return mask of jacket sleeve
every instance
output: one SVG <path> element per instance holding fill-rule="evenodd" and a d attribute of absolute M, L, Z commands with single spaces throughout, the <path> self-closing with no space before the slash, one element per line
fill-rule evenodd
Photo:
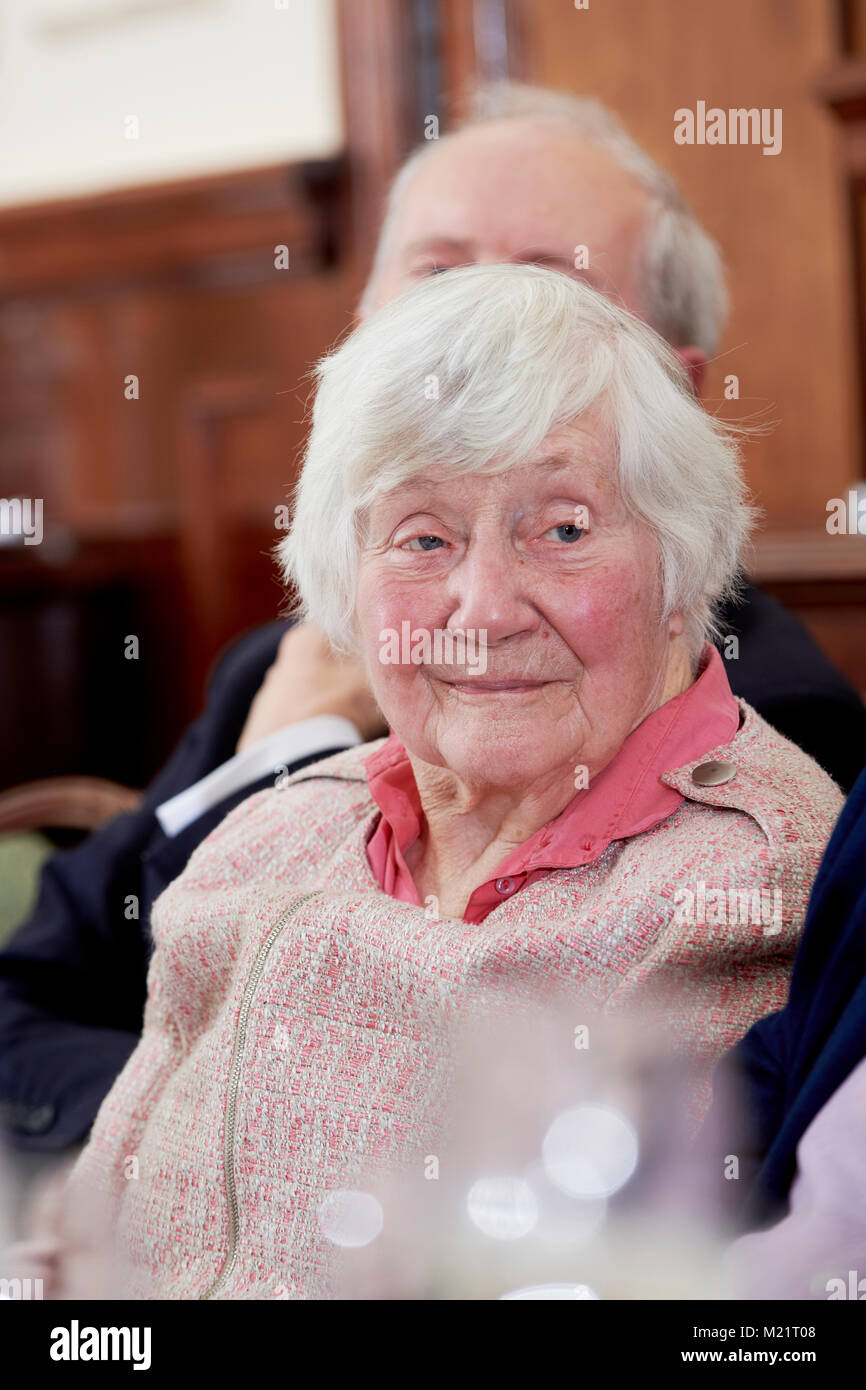
<path fill-rule="evenodd" d="M 804 932 L 796 955 L 787 1002 L 782 1010 L 758 1021 L 720 1063 L 713 1085 L 718 1093 L 731 1086 L 739 1105 L 727 1110 L 720 1096 L 707 1121 L 707 1144 L 741 1157 L 739 1182 L 732 1186 L 727 1205 L 738 1224 L 749 1229 L 785 1212 L 796 1161 L 796 1146 L 814 1117 L 863 1056 L 866 1033 L 860 1000 L 866 970 L 866 772 L 860 776 L 831 835 L 812 889 Z"/>
<path fill-rule="evenodd" d="M 714 1194 L 718 1212 L 736 1229 L 745 1225 L 749 1199 L 753 1200 L 757 1176 L 768 1150 L 782 1122 L 787 1090 L 788 1016 L 783 1009 L 757 1021 L 737 1045 L 722 1057 L 713 1076 L 713 1103 L 697 1140 L 696 1151 L 701 1165 L 707 1167 L 708 1191 Z M 772 1213 L 768 1203 L 766 1217 Z"/>
<path fill-rule="evenodd" d="M 88 1132 L 99 1105 L 139 1040 L 145 1001 L 149 943 L 148 920 L 152 896 L 147 883 L 147 862 L 162 855 L 169 879 L 179 873 L 195 847 L 231 809 L 266 782 L 243 788 L 197 821 L 174 841 L 167 841 L 156 820 L 156 808 L 232 755 L 253 697 L 275 655 L 285 624 L 273 623 L 245 637 L 228 651 L 214 671 L 205 712 L 184 734 L 172 757 L 148 789 L 139 810 L 117 817 L 72 850 L 54 855 L 43 868 L 37 906 L 0 955 L 0 1109 L 9 1140 L 19 1149 L 60 1150 L 80 1141 Z M 297 767 L 324 755 L 319 753 L 297 763 Z"/>

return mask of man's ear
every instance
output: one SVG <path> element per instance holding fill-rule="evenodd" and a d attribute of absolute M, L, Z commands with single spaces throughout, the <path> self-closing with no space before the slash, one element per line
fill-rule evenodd
<path fill-rule="evenodd" d="M 675 351 L 678 358 L 688 372 L 695 396 L 700 401 L 702 397 L 705 374 L 708 361 L 706 354 L 696 346 L 688 346 L 684 347 L 677 347 Z"/>

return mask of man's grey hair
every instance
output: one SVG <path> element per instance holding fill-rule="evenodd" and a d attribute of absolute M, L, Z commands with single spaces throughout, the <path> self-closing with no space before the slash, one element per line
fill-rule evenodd
<path fill-rule="evenodd" d="M 655 542 L 658 584 L 646 588 L 647 622 L 661 622 L 681 610 L 693 667 L 705 638 L 717 634 L 714 609 L 734 591 L 742 548 L 753 519 L 742 475 L 735 430 L 704 412 L 692 395 L 687 375 L 670 347 L 645 323 L 581 281 L 532 264 L 466 266 L 422 281 L 369 317 L 316 368 L 318 384 L 305 460 L 295 492 L 293 525 L 277 549 L 284 577 L 299 593 L 298 615 L 321 626 L 337 650 L 358 652 L 355 606 L 359 560 L 365 540 L 365 514 L 373 502 L 422 472 L 448 479 L 470 474 L 501 472 L 534 459 L 549 434 L 583 417 L 607 450 L 614 487 L 635 524 L 648 530 Z M 580 484 L 580 457 L 575 458 L 575 481 Z"/>
<path fill-rule="evenodd" d="M 467 116 L 451 133 L 437 141 L 427 141 L 408 157 L 392 183 L 371 273 L 361 300 L 361 311 L 371 312 L 377 281 L 391 248 L 397 211 L 420 164 L 436 149 L 465 130 L 506 118 L 553 123 L 567 129 L 582 141 L 604 150 L 638 181 L 649 195 L 650 205 L 638 276 L 642 291 L 641 311 L 646 320 L 674 347 L 697 346 L 709 357 L 716 351 L 728 316 L 728 302 L 722 258 L 717 244 L 701 226 L 675 182 L 630 136 L 618 118 L 597 100 L 519 83 L 498 82 L 476 88 Z"/>

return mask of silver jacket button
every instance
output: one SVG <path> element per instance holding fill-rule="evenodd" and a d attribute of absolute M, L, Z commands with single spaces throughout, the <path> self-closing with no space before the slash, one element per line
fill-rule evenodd
<path fill-rule="evenodd" d="M 729 781 L 736 775 L 736 768 L 732 763 L 724 761 L 709 761 L 695 767 L 691 774 L 692 781 L 697 785 L 706 787 L 720 785 Z"/>

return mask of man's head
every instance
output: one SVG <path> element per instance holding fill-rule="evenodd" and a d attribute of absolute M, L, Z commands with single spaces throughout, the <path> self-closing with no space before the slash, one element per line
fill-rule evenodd
<path fill-rule="evenodd" d="M 423 277 L 461 264 L 530 261 L 579 277 L 646 320 L 678 351 L 699 388 L 703 365 L 716 348 L 725 321 L 727 305 L 721 260 L 717 247 L 698 224 L 675 184 L 629 137 L 617 119 L 596 101 L 504 82 L 479 90 L 470 117 L 452 134 L 424 145 L 410 157 L 394 181 L 371 274 L 361 302 L 360 315 L 365 316 Z"/>

